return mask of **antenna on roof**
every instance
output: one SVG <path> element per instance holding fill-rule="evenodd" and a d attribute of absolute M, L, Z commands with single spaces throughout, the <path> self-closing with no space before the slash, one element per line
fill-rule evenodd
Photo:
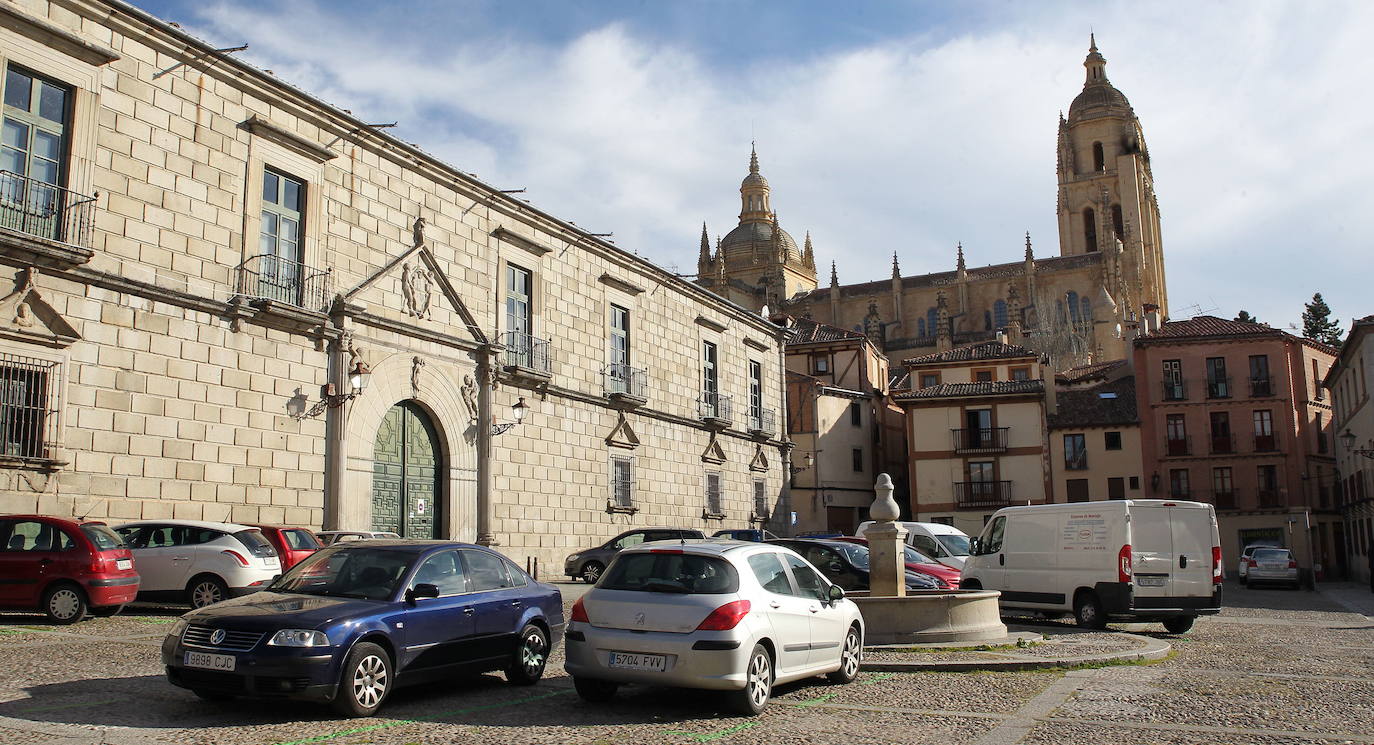
<path fill-rule="evenodd" d="M 85 512 L 76 519 L 81 520 L 85 520 L 90 513 L 93 512 L 96 507 L 108 500 L 108 497 L 104 497 L 91 504 Z"/>

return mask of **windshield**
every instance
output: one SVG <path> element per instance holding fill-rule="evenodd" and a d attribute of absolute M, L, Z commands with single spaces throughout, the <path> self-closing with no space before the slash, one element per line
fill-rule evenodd
<path fill-rule="evenodd" d="M 869 568 L 869 551 L 867 547 L 862 545 L 846 543 L 831 544 L 831 547 L 841 551 L 856 568 L 867 571 Z"/>
<path fill-rule="evenodd" d="M 947 534 L 936 535 L 937 539 L 952 556 L 967 556 L 970 554 L 969 547 L 969 539 L 967 535 Z"/>
<path fill-rule="evenodd" d="M 723 559 L 690 554 L 653 552 L 622 554 L 617 558 L 597 585 L 598 589 L 686 594 L 725 594 L 737 592 L 739 588 L 738 577 L 732 565 Z"/>
<path fill-rule="evenodd" d="M 936 564 L 938 563 L 910 546 L 904 547 L 904 562 L 910 564 Z"/>
<path fill-rule="evenodd" d="M 281 531 L 288 548 L 295 550 L 312 550 L 320 548 L 320 545 L 313 534 L 305 530 L 294 529 Z"/>
<path fill-rule="evenodd" d="M 318 551 L 301 561 L 268 588 L 280 592 L 384 600 L 393 597 L 416 555 L 412 552 L 355 546 L 342 546 Z"/>
<path fill-rule="evenodd" d="M 80 529 L 95 546 L 97 550 L 110 550 L 126 547 L 120 536 L 103 524 L 81 524 Z"/>
<path fill-rule="evenodd" d="M 1255 551 L 1253 555 L 1257 561 L 1286 561 L 1290 559 L 1290 552 L 1286 549 L 1274 549 L 1263 549 Z"/>
<path fill-rule="evenodd" d="M 259 529 L 254 528 L 240 531 L 232 535 L 252 553 L 256 557 L 269 557 L 276 556 L 276 551 L 268 540 Z"/>

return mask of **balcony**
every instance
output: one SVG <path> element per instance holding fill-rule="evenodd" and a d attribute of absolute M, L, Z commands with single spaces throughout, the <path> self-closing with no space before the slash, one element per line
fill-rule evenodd
<path fill-rule="evenodd" d="M 1002 453 L 1007 449 L 1009 427 L 999 427 L 997 428 L 982 428 L 952 429 L 953 448 L 956 453 L 969 454 Z"/>
<path fill-rule="evenodd" d="M 1231 510 L 1236 509 L 1237 501 L 1237 492 L 1232 488 L 1231 490 L 1214 490 L 1205 496 L 1199 501 L 1209 501 L 1217 510 Z"/>
<path fill-rule="evenodd" d="M 698 401 L 698 417 L 705 422 L 716 426 L 725 427 L 729 426 L 732 420 L 732 401 L 730 396 L 708 391 L 702 393 Z"/>
<path fill-rule="evenodd" d="M 647 403 L 647 370 L 615 363 L 607 365 L 604 371 L 604 395 L 614 403 L 623 405 L 630 408 L 641 406 Z"/>
<path fill-rule="evenodd" d="M 94 219 L 95 197 L 83 195 L 65 188 L 7 171 L 0 171 L 0 227 L 35 237 L 89 249 Z"/>
<path fill-rule="evenodd" d="M 1088 460 L 1086 450 L 1073 453 L 1066 453 L 1064 466 L 1066 471 L 1077 471 L 1088 470 Z"/>
<path fill-rule="evenodd" d="M 1277 488 L 1261 488 L 1257 490 L 1257 504 L 1260 509 L 1273 509 L 1286 507 L 1285 501 Z"/>
<path fill-rule="evenodd" d="M 1181 380 L 1167 380 L 1162 383 L 1163 400 L 1168 401 L 1176 401 L 1187 400 L 1187 389 L 1185 381 Z"/>
<path fill-rule="evenodd" d="M 332 270 L 318 270 L 297 261 L 269 254 L 248 257 L 238 268 L 238 295 L 249 299 L 273 302 L 322 314 L 327 311 L 332 300 Z"/>
<path fill-rule="evenodd" d="M 1210 438 L 1210 453 L 1215 454 L 1231 454 L 1236 452 L 1233 435 L 1229 434 L 1213 434 Z"/>
<path fill-rule="evenodd" d="M 1278 450 L 1277 436 L 1270 434 L 1268 435 L 1254 435 L 1254 452 L 1273 452 Z"/>
<path fill-rule="evenodd" d="M 1272 379 L 1268 376 L 1261 378 L 1249 378 L 1250 388 L 1250 397 L 1268 397 L 1274 395 L 1273 388 Z"/>
<path fill-rule="evenodd" d="M 748 418 L 747 430 L 750 434 L 756 436 L 771 436 L 775 431 L 775 424 L 776 412 L 770 408 L 751 408 Z"/>
<path fill-rule="evenodd" d="M 512 376 L 539 381 L 547 381 L 552 378 L 548 341 L 522 332 L 506 332 L 501 339 L 506 348 L 504 370 Z"/>
<path fill-rule="evenodd" d="M 1171 438 L 1166 440 L 1166 445 L 1165 452 L 1167 456 L 1187 456 L 1191 454 L 1190 438 L 1185 437 L 1179 439 Z"/>
<path fill-rule="evenodd" d="M 1232 395 L 1231 376 L 1211 378 L 1206 380 L 1207 394 L 1207 399 L 1217 399 L 1230 398 Z"/>
<path fill-rule="evenodd" d="M 1012 481 L 966 481 L 953 483 L 954 492 L 957 509 L 994 509 L 1010 505 L 1012 496 Z"/>

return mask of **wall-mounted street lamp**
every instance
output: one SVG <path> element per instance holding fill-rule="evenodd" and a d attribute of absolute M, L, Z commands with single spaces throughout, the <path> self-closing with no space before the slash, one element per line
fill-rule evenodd
<path fill-rule="evenodd" d="M 335 384 L 331 382 L 322 387 L 322 399 L 306 408 L 302 400 L 300 412 L 292 413 L 293 418 L 299 419 L 314 418 L 329 408 L 336 408 L 361 395 L 365 389 L 370 378 L 370 370 L 364 362 L 358 360 L 348 375 L 350 392 L 346 394 L 337 393 Z"/>
<path fill-rule="evenodd" d="M 1374 449 L 1361 449 L 1355 447 L 1357 437 L 1348 428 L 1344 433 L 1339 436 L 1345 449 L 1351 453 L 1369 458 L 1374 459 Z"/>
<path fill-rule="evenodd" d="M 515 404 L 512 405 L 512 413 L 513 421 L 500 423 L 496 423 L 492 425 L 492 436 L 498 436 L 502 434 L 521 423 L 529 407 L 525 403 L 524 398 L 520 397 Z"/>
<path fill-rule="evenodd" d="M 809 452 L 804 455 L 803 461 L 805 465 L 800 467 L 794 466 L 790 467 L 790 471 L 793 476 L 801 472 L 808 470 L 814 466 L 814 458 L 812 453 Z"/>

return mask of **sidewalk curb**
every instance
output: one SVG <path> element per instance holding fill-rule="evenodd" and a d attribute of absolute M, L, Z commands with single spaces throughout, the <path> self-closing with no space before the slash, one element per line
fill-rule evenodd
<path fill-rule="evenodd" d="M 910 662 L 863 662 L 862 670 L 876 672 L 919 672 L 932 671 L 955 672 L 982 671 L 1026 671 L 1068 667 L 1100 663 L 1130 661 L 1151 661 L 1165 658 L 1172 652 L 1172 644 L 1163 640 L 1122 632 L 1120 636 L 1142 642 L 1142 646 L 1125 651 L 1056 658 L 1033 658 L 1025 657 L 1003 660 Z"/>

